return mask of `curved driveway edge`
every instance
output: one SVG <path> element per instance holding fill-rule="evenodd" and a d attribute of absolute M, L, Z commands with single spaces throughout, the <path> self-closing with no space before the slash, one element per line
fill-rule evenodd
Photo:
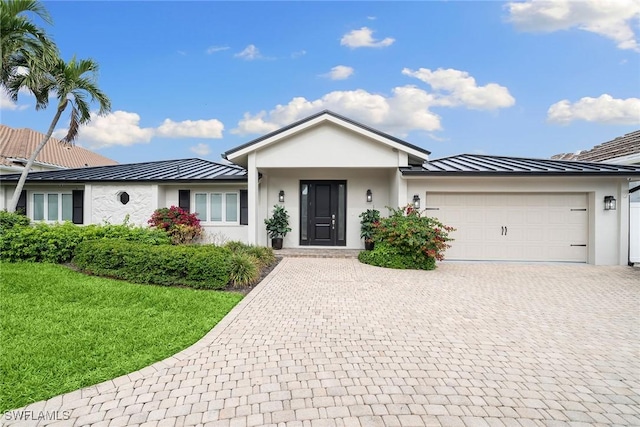
<path fill-rule="evenodd" d="M 597 267 L 586 265 L 444 263 L 434 272 L 388 270 L 360 264 L 357 260 L 285 258 L 272 272 L 199 342 L 172 357 L 134 373 L 22 408 L 22 412 L 57 414 L 58 420 L 19 422 L 3 416 L 4 425 L 104 426 L 369 426 L 431 426 L 640 425 L 640 311 L 640 271 L 627 267 Z"/>

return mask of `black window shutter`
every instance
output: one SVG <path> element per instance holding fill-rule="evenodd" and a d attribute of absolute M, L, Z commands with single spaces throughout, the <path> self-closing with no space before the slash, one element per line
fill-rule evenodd
<path fill-rule="evenodd" d="M 16 207 L 16 212 L 21 214 L 26 215 L 27 211 L 27 194 L 26 190 L 22 190 Z"/>
<path fill-rule="evenodd" d="M 83 218 L 84 204 L 84 190 L 72 190 L 72 222 L 75 224 L 84 224 Z"/>
<path fill-rule="evenodd" d="M 248 225 L 248 191 L 246 190 L 240 190 L 240 224 L 243 225 Z"/>
<path fill-rule="evenodd" d="M 179 207 L 189 212 L 190 212 L 190 190 L 179 190 Z"/>

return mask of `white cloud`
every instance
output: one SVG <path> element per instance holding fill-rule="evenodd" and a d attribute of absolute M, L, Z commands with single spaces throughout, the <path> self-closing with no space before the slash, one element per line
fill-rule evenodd
<path fill-rule="evenodd" d="M 484 86 L 478 86 L 475 79 L 468 72 L 452 69 L 438 69 L 434 71 L 425 68 L 421 68 L 416 71 L 406 68 L 402 70 L 402 74 L 414 77 L 428 84 L 436 91 L 445 93 L 437 98 L 437 104 L 443 106 L 457 106 L 461 105 L 467 108 L 474 109 L 492 109 L 509 107 L 515 104 L 515 100 L 510 94 L 507 88 L 494 83 L 490 83 Z"/>
<path fill-rule="evenodd" d="M 91 113 L 91 121 L 80 128 L 77 140 L 84 146 L 95 149 L 111 146 L 127 146 L 139 143 L 148 143 L 151 139 L 154 133 L 154 128 L 140 128 L 140 115 L 124 111 L 115 111 L 104 116 L 100 116 L 95 113 Z M 67 129 L 59 129 L 54 132 L 53 136 L 57 138 L 62 138 L 67 134 Z"/>
<path fill-rule="evenodd" d="M 640 125 L 640 98 L 616 99 L 606 93 L 596 98 L 588 97 L 584 97 L 572 104 L 569 100 L 562 100 L 550 106 L 548 110 L 547 119 L 551 122 L 563 124 L 567 124 L 575 120 L 580 120 L 605 124 Z"/>
<path fill-rule="evenodd" d="M 323 77 L 327 77 L 333 80 L 343 80 L 348 78 L 354 73 L 354 69 L 352 67 L 341 65 L 339 65 L 332 68 L 330 72 L 322 75 Z"/>
<path fill-rule="evenodd" d="M 205 50 L 207 54 L 212 54 L 217 52 L 224 51 L 230 49 L 230 47 L 226 46 L 211 46 Z"/>
<path fill-rule="evenodd" d="M 191 121 L 193 120 L 187 120 L 179 122 L 175 122 L 170 119 L 165 119 L 161 126 L 156 129 L 155 134 L 160 137 L 173 138 L 179 138 L 183 137 L 194 138 L 222 138 L 222 133 L 224 129 L 224 125 L 218 119 Z"/>
<path fill-rule="evenodd" d="M 550 32 L 575 28 L 604 36 L 616 42 L 618 48 L 623 49 L 639 50 L 637 38 L 633 28 L 640 16 L 640 2 L 636 0 L 583 0 L 579 1 L 571 0 L 531 0 L 524 2 L 512 2 L 505 5 L 510 14 L 508 18 L 519 30 L 531 32 Z"/>
<path fill-rule="evenodd" d="M 325 109 L 331 110 L 367 124 L 401 136 L 415 130 L 430 132 L 442 129 L 440 116 L 431 110 L 434 107 L 464 107 L 474 109 L 496 109 L 512 106 L 515 102 L 506 88 L 493 83 L 479 88 L 468 73 L 456 70 L 438 70 L 434 72 L 422 68 L 416 72 L 406 69 L 402 72 L 409 75 L 420 74 L 422 80 L 431 85 L 438 92 L 430 92 L 416 86 L 408 85 L 393 88 L 389 96 L 371 93 L 361 89 L 348 91 L 334 91 L 314 100 L 308 100 L 303 97 L 296 97 L 284 105 L 278 105 L 270 111 L 261 111 L 256 114 L 245 113 L 232 133 L 244 135 L 249 134 L 264 134 L 278 129 L 300 119 Z"/>
<path fill-rule="evenodd" d="M 377 48 L 390 46 L 396 39 L 388 37 L 382 40 L 376 40 L 372 37 L 374 31 L 366 27 L 363 27 L 357 30 L 353 30 L 342 37 L 340 44 L 353 49 L 363 47 L 370 47 Z"/>
<path fill-rule="evenodd" d="M 191 151 L 200 156 L 205 156 L 211 153 L 210 145 L 202 143 L 197 144 L 197 145 L 190 147 L 190 151 Z"/>
<path fill-rule="evenodd" d="M 250 44 L 242 51 L 234 55 L 235 57 L 240 58 L 246 60 L 250 60 L 261 59 L 262 55 L 259 50 L 255 45 L 251 44 Z"/>
<path fill-rule="evenodd" d="M 129 146 L 135 144 L 150 142 L 153 137 L 170 138 L 222 138 L 223 124 L 216 119 L 178 122 L 167 119 L 157 128 L 149 127 L 144 128 L 140 126 L 140 116 L 135 113 L 118 110 L 103 116 L 92 113 L 90 122 L 80 128 L 77 140 L 84 146 L 93 149 L 115 146 Z M 67 134 L 67 129 L 57 129 L 52 136 L 62 138 Z"/>
<path fill-rule="evenodd" d="M 0 110 L 21 111 L 27 109 L 30 105 L 20 105 L 12 101 L 9 97 L 4 90 L 0 89 Z"/>
<path fill-rule="evenodd" d="M 294 59 L 304 56 L 307 53 L 305 49 L 298 51 L 292 53 L 291 56 Z"/>

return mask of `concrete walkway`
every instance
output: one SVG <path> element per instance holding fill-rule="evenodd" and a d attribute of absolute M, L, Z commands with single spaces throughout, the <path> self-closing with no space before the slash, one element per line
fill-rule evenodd
<path fill-rule="evenodd" d="M 557 426 L 640 425 L 640 271 L 627 267 L 598 267 L 583 265 L 474 264 L 444 263 L 434 272 L 389 270 L 363 265 L 352 259 L 285 258 L 276 269 L 200 342 L 176 356 L 136 373 L 22 408 L 31 415 L 57 413 L 56 426 L 310 426 Z M 30 421 L 13 425 L 46 425 Z M 4 424 L 15 423 L 5 413 Z"/>

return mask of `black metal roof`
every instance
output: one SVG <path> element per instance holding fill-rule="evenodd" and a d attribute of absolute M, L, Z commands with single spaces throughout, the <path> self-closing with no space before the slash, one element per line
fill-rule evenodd
<path fill-rule="evenodd" d="M 454 175 L 465 176 L 471 175 L 475 176 L 482 175 L 490 176 L 507 175 L 560 175 L 564 176 L 571 175 L 640 175 L 640 166 L 623 165 L 542 159 L 468 154 L 462 154 L 428 161 L 419 167 L 413 167 L 401 168 L 402 174 L 406 176 L 450 176 Z"/>
<path fill-rule="evenodd" d="M 95 181 L 120 182 L 125 181 L 129 182 L 152 181 L 189 182 L 198 181 L 209 182 L 232 181 L 246 181 L 246 170 L 236 165 L 229 165 L 196 158 L 186 159 L 170 160 L 105 166 L 68 169 L 54 171 L 32 172 L 28 174 L 27 182 L 51 182 L 66 181 L 86 182 Z M 9 175 L 0 175 L 0 181 L 18 181 L 20 174 L 11 174 Z"/>
<path fill-rule="evenodd" d="M 323 115 L 327 114 L 346 122 L 378 135 L 402 145 L 425 154 L 428 155 L 432 153 L 425 149 L 412 144 L 388 134 L 338 114 L 329 110 L 324 110 L 300 120 L 267 134 L 241 145 L 227 151 L 222 155 L 226 160 L 227 156 L 265 140 L 288 130 L 294 128 Z"/>

